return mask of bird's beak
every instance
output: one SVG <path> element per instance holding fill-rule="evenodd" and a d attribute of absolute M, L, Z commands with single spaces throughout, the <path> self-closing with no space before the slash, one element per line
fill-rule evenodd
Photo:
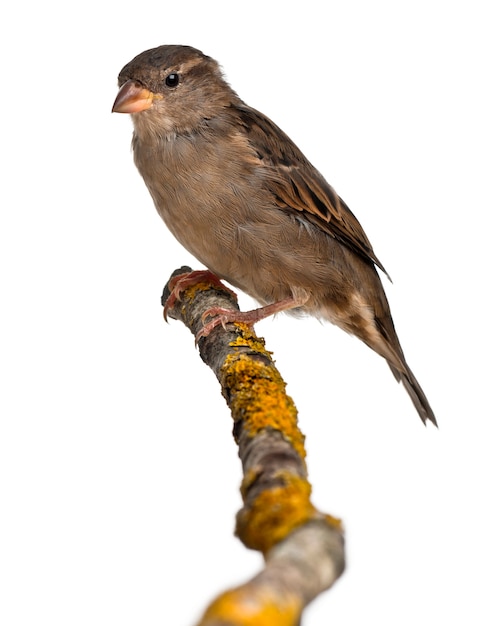
<path fill-rule="evenodd" d="M 147 109 L 151 107 L 155 98 L 158 96 L 134 81 L 130 80 L 123 84 L 118 93 L 112 108 L 112 112 L 127 113 L 136 113 Z"/>

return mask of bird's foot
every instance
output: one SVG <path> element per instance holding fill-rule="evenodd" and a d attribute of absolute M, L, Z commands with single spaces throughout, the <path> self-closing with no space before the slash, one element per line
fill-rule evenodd
<path fill-rule="evenodd" d="M 301 299 L 292 297 L 288 297 L 280 301 L 252 310 L 245 312 L 218 307 L 214 307 L 204 312 L 202 316 L 203 328 L 196 334 L 196 343 L 200 338 L 208 336 L 213 329 L 220 325 L 225 329 L 227 323 L 233 322 L 242 323 L 252 327 L 257 322 L 277 313 L 300 306 L 305 303 L 306 299 Z M 211 321 L 205 323 L 206 318 L 213 317 Z"/>
<path fill-rule="evenodd" d="M 181 299 L 181 294 L 187 289 L 200 283 L 205 283 L 226 291 L 231 294 L 237 299 L 236 294 L 221 282 L 219 278 L 214 273 L 209 270 L 197 270 L 177 275 L 170 279 L 168 286 L 170 294 L 165 303 L 163 312 L 164 318 L 167 322 L 167 317 L 168 311 L 174 307 Z"/>

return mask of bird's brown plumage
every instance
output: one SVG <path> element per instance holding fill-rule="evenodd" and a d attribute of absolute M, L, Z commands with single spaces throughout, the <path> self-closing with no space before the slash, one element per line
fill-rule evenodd
<path fill-rule="evenodd" d="M 429 419 L 436 425 L 435 417 L 426 397 L 406 362 L 394 327 L 388 303 L 375 265 L 385 272 L 360 224 L 344 202 L 284 132 L 265 116 L 245 104 L 227 84 L 215 60 L 188 46 L 162 46 L 142 53 L 123 68 L 119 76 L 120 91 L 113 109 L 132 113 L 134 128 L 133 146 L 135 162 L 147 185 L 159 213 L 175 237 L 211 271 L 266 305 L 292 298 L 302 304 L 290 313 L 304 312 L 328 320 L 355 335 L 386 359 L 395 377 L 403 382 L 423 422 Z"/>

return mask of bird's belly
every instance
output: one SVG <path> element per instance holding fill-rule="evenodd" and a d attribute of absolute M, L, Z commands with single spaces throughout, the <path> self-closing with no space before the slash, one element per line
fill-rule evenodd
<path fill-rule="evenodd" d="M 206 267 L 223 279 L 263 304 L 279 301 L 294 295 L 310 297 L 303 308 L 309 313 L 319 314 L 318 296 L 322 293 L 324 301 L 340 302 L 345 291 L 342 264 L 338 258 L 340 245 L 325 234 L 317 230 L 306 228 L 290 215 L 269 205 L 257 197 L 239 204 L 240 200 L 233 194 L 207 200 L 207 195 L 198 197 L 183 193 L 177 197 L 157 198 L 156 203 L 157 209 L 168 227 L 179 242 Z M 190 206 L 194 207 L 192 212 L 188 211 Z"/>
<path fill-rule="evenodd" d="M 195 210 L 192 220 L 170 203 L 166 204 L 166 210 L 158 210 L 169 229 L 180 243 L 199 261 L 218 276 L 247 293 L 263 304 L 287 297 L 290 292 L 287 279 L 276 281 L 275 288 L 271 286 L 273 267 L 279 263 L 279 257 L 266 242 L 274 236 L 272 232 L 274 228 L 271 224 L 258 222 L 257 218 L 246 221 L 224 215 L 222 211 L 194 199 Z M 228 201 L 224 206 L 232 207 L 232 199 L 228 197 Z"/>

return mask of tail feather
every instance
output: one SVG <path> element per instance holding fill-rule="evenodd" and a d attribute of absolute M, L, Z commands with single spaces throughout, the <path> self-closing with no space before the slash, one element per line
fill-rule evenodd
<path fill-rule="evenodd" d="M 424 392 L 407 363 L 392 320 L 387 302 L 385 299 L 382 303 L 382 309 L 374 319 L 377 334 L 373 334 L 366 337 L 361 337 L 372 349 L 385 358 L 397 381 L 402 383 L 413 403 L 424 425 L 428 420 L 438 427 L 437 420 Z"/>
<path fill-rule="evenodd" d="M 408 366 L 404 360 L 402 363 L 404 369 L 398 369 L 388 361 L 389 366 L 395 377 L 398 381 L 402 383 L 410 397 L 422 421 L 425 426 L 427 420 L 431 421 L 438 428 L 437 420 L 425 394 L 410 368 Z"/>

